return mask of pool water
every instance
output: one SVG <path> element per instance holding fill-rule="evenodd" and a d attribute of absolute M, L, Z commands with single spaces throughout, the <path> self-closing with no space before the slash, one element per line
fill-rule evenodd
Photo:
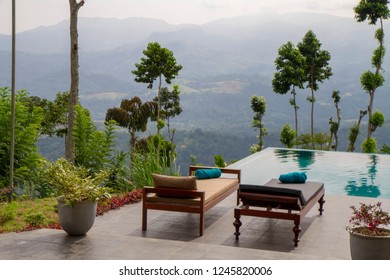
<path fill-rule="evenodd" d="M 260 152 L 251 155 L 235 163 L 228 167 L 235 168 L 240 168 L 242 173 L 242 183 L 249 184 L 264 184 L 272 178 L 279 178 L 280 174 L 297 171 L 305 172 L 307 175 L 307 180 L 324 182 L 326 193 L 329 194 L 355 196 L 359 196 L 390 199 L 390 155 L 324 151 L 299 150 L 276 148 L 268 148 Z"/>

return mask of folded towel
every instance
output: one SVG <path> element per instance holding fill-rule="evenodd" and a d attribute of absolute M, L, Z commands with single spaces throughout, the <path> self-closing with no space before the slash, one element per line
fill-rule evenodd
<path fill-rule="evenodd" d="M 282 174 L 280 175 L 279 180 L 280 182 L 285 183 L 305 183 L 307 176 L 304 172 L 289 172 L 291 173 Z"/>
<path fill-rule="evenodd" d="M 197 179 L 202 179 L 219 178 L 221 175 L 221 170 L 217 168 L 213 169 L 198 169 L 195 171 L 195 175 Z"/>

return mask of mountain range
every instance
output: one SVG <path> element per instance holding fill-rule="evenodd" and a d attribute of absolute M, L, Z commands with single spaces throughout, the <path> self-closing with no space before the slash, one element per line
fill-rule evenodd
<path fill-rule="evenodd" d="M 156 85 L 151 91 L 143 84 L 137 84 L 131 72 L 142 56 L 142 52 L 149 42 L 159 42 L 162 46 L 172 50 L 177 61 L 183 68 L 173 83 L 178 84 L 182 92 L 181 101 L 183 112 L 172 120 L 172 126 L 183 132 L 198 129 L 250 138 L 256 143 L 256 133 L 251 126 L 253 112 L 250 107 L 250 100 L 253 95 L 265 96 L 267 106 L 264 121 L 272 141 L 264 140 L 267 146 L 278 145 L 278 134 L 282 126 L 287 123 L 293 124 L 293 110 L 289 103 L 290 95 L 278 95 L 273 92 L 271 83 L 275 70 L 274 62 L 280 46 L 290 41 L 295 45 L 300 42 L 308 30 L 312 30 L 322 44 L 322 49 L 330 51 L 333 76 L 322 84 L 316 94 L 315 113 L 315 131 L 329 131 L 328 118 L 336 115 L 331 95 L 334 90 L 340 91 L 342 120 L 341 127 L 346 142 L 348 127 L 357 119 L 360 109 L 366 109 L 369 97 L 360 86 L 360 75 L 371 68 L 371 55 L 376 46 L 374 35 L 377 26 L 357 22 L 352 18 L 345 18 L 323 14 L 292 13 L 288 14 L 262 14 L 220 19 L 201 25 L 186 24 L 172 25 L 160 20 L 144 18 L 113 19 L 95 18 L 79 18 L 80 79 L 80 98 L 82 105 L 88 108 L 97 122 L 102 122 L 108 108 L 119 105 L 121 100 L 138 96 L 144 101 L 152 100 L 156 93 Z M 69 90 L 69 21 L 64 21 L 55 25 L 38 28 L 16 34 L 16 89 L 26 89 L 33 95 L 53 99 L 56 93 Z M 11 35 L 0 35 L 0 86 L 9 86 L 11 69 Z M 300 133 L 308 133 L 310 124 L 310 108 L 306 99 L 310 89 L 298 90 Z M 388 116 L 390 83 L 386 82 L 384 86 L 378 90 L 374 106 Z M 390 58 L 386 56 L 383 69 L 390 69 Z M 390 140 L 386 133 L 380 132 L 382 143 Z M 384 71 L 385 79 L 390 81 L 388 72 Z M 389 126 L 377 129 L 388 131 Z M 385 35 L 389 27 L 385 22 Z"/>

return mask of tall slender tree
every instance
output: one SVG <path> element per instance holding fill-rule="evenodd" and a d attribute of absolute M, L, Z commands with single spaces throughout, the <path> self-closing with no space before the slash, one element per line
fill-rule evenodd
<path fill-rule="evenodd" d="M 296 88 L 303 88 L 304 78 L 304 59 L 299 51 L 291 42 L 287 42 L 287 43 L 281 46 L 278 51 L 278 56 L 275 60 L 276 72 L 272 81 L 273 91 L 279 94 L 285 94 L 291 90 L 292 97 L 290 100 L 290 105 L 294 108 L 295 126 L 295 140 L 297 140 L 298 134 L 298 111 L 299 107 L 296 101 Z"/>
<path fill-rule="evenodd" d="M 166 124 L 168 131 L 168 136 L 172 144 L 173 140 L 175 131 L 171 129 L 170 119 L 178 115 L 183 111 L 180 105 L 180 95 L 181 93 L 178 85 L 174 85 L 172 91 L 165 87 L 161 88 L 160 106 L 161 104 L 160 116 L 162 120 L 166 120 Z M 152 100 L 158 103 L 157 97 Z"/>
<path fill-rule="evenodd" d="M 76 114 L 76 110 L 75 108 L 78 103 L 79 83 L 79 63 L 78 40 L 78 30 L 77 26 L 78 20 L 78 12 L 80 8 L 84 5 L 85 1 L 69 0 L 70 12 L 70 79 L 70 100 L 69 104 L 68 125 L 68 131 L 66 136 L 65 145 L 65 157 L 69 162 L 74 163 L 75 161 L 75 144 L 73 134 L 74 127 L 75 123 Z"/>
<path fill-rule="evenodd" d="M 332 74 L 332 70 L 328 63 L 331 58 L 330 52 L 321 49 L 321 43 L 317 38 L 313 31 L 309 30 L 305 35 L 302 41 L 297 46 L 301 54 L 305 60 L 305 81 L 307 84 L 307 88 L 310 88 L 312 94 L 307 99 L 311 104 L 311 136 L 312 148 L 314 148 L 314 104 L 316 100 L 314 94 L 319 88 L 319 83 L 323 83 L 327 79 L 329 79 Z"/>
<path fill-rule="evenodd" d="M 259 133 L 258 137 L 259 143 L 252 146 L 251 151 L 254 152 L 261 151 L 263 148 L 264 143 L 263 138 L 267 133 L 267 131 L 264 125 L 263 120 L 264 115 L 266 110 L 266 102 L 264 97 L 262 96 L 253 96 L 251 100 L 251 107 L 254 113 L 252 124 L 252 127 L 259 129 Z"/>
<path fill-rule="evenodd" d="M 358 5 L 354 7 L 355 17 L 358 22 L 363 22 L 367 20 L 370 25 L 376 25 L 379 20 L 380 27 L 375 31 L 375 38 L 378 42 L 378 47 L 374 50 L 371 61 L 374 71 L 367 71 L 362 74 L 361 79 L 361 83 L 363 88 L 370 96 L 367 109 L 368 117 L 368 122 L 366 142 L 376 142 L 374 141 L 369 141 L 373 133 L 378 126 L 373 118 L 373 107 L 374 99 L 377 88 L 382 86 L 384 82 L 384 78 L 382 74 L 383 71 L 382 66 L 385 53 L 384 40 L 384 35 L 383 20 L 390 18 L 390 11 L 388 7 L 389 0 L 361 0 Z"/>
<path fill-rule="evenodd" d="M 367 113 L 367 110 L 360 110 L 359 115 L 358 121 L 356 122 L 350 127 L 349 132 L 349 143 L 347 151 L 349 152 L 353 152 L 355 149 L 355 144 L 360 131 L 360 125 L 363 118 Z"/>
<path fill-rule="evenodd" d="M 143 51 L 144 57 L 141 58 L 141 62 L 135 64 L 136 70 L 131 71 L 135 76 L 134 81 L 148 84 L 147 88 L 151 89 L 155 80 L 158 79 L 157 107 L 157 129 L 158 135 L 163 125 L 160 118 L 161 102 L 160 100 L 162 80 L 164 76 L 166 84 L 170 84 L 173 79 L 175 79 L 182 67 L 181 65 L 177 63 L 172 51 L 166 48 L 161 47 L 160 43 L 154 42 L 148 43 L 147 49 Z"/>
<path fill-rule="evenodd" d="M 337 121 L 334 121 L 332 116 L 329 120 L 330 128 L 330 134 L 331 132 L 329 139 L 329 148 L 334 150 L 336 151 L 338 147 L 338 131 L 340 126 L 341 118 L 341 110 L 339 106 L 340 100 L 340 92 L 338 91 L 333 91 L 332 96 L 336 109 L 336 113 Z M 332 145 L 333 137 L 334 139 L 334 145 Z"/>

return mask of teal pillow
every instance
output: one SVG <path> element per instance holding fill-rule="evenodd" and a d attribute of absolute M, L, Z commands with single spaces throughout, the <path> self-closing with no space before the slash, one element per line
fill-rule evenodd
<path fill-rule="evenodd" d="M 282 174 L 280 175 L 279 180 L 280 182 L 285 183 L 305 183 L 307 176 L 304 172 L 289 172 L 291 173 Z"/>
<path fill-rule="evenodd" d="M 198 169 L 195 171 L 195 175 L 197 179 L 204 179 L 219 178 L 221 175 L 221 170 L 217 168 L 212 168 L 214 169 Z"/>

